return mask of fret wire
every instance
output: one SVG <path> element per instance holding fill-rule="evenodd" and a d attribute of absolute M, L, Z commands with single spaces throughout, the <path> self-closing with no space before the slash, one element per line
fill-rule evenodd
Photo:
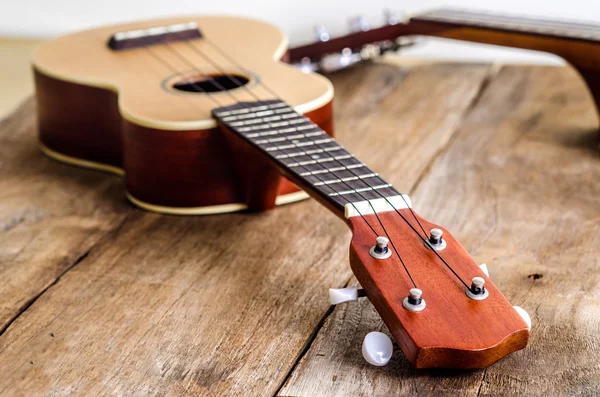
<path fill-rule="evenodd" d="M 287 167 L 292 168 L 305 165 L 314 164 L 320 164 L 326 162 L 342 160 L 353 158 L 353 156 L 351 155 L 345 155 L 343 156 L 337 156 L 321 159 L 316 159 L 307 161 L 288 164 L 285 164 Z"/>
<path fill-rule="evenodd" d="M 411 275 L 399 252 L 395 244 L 390 239 L 390 242 L 392 242 L 391 246 L 393 250 L 394 251 L 407 274 L 411 282 L 416 289 L 417 285 Z M 370 204 L 371 207 L 375 216 L 381 227 L 383 229 L 384 235 L 391 239 L 391 237 L 386 229 L 385 225 L 384 224 L 381 220 L 374 207 L 373 204 Z M 363 195 L 364 194 L 360 192 L 355 189 L 352 189 L 352 193 L 350 193 L 354 196 L 357 196 L 370 203 L 373 198 L 368 198 Z M 357 202 L 356 199 L 353 202 L 344 195 L 341 196 L 337 196 L 340 198 L 344 199 L 355 208 L 358 212 L 360 214 L 354 203 Z M 335 159 L 343 166 L 337 168 L 349 170 L 349 166 L 354 166 L 351 164 L 346 165 L 340 161 L 335 156 L 331 159 Z M 326 186 L 313 186 L 313 188 L 320 192 L 324 188 L 330 189 L 335 191 L 335 189 L 333 189 L 329 186 L 324 185 Z M 374 234 L 377 234 L 375 230 L 366 219 L 361 215 L 361 216 L 365 221 L 369 227 L 370 227 Z M 334 202 L 336 202 L 343 207 L 344 207 L 345 203 L 340 201 L 334 198 Z M 384 185 L 387 190 L 389 188 L 393 185 L 389 184 L 385 184 L 387 185 Z M 380 193 L 379 194 L 380 196 L 384 198 L 389 202 L 385 196 Z M 392 192 L 397 193 L 396 189 L 391 188 Z M 460 281 L 464 284 L 464 283 L 461 278 L 457 275 L 458 276 Z M 358 165 L 366 168 L 362 163 Z M 297 174 L 298 174 L 298 172 L 293 170 L 290 170 L 293 172 Z M 404 220 L 404 221 L 408 223 L 404 217 L 400 214 Z M 330 170 L 328 172 L 332 172 L 334 176 L 336 174 Z M 350 155 L 349 158 L 354 158 L 354 156 Z M 368 192 L 364 192 L 365 193 L 368 197 Z M 319 161 L 318 164 L 321 165 L 321 161 Z M 438 255 L 442 261 L 444 260 Z M 412 229 L 412 224 L 411 226 L 409 222 L 409 227 L 410 225 Z M 281 160 L 277 160 L 275 161 L 280 161 L 281 163 Z M 377 187 L 376 189 L 378 189 L 381 187 Z M 371 191 L 374 191 L 373 187 Z M 392 208 L 396 208 L 393 206 L 392 204 Z M 284 165 L 286 164 L 282 162 Z M 347 185 L 347 182 L 343 182 L 346 183 Z M 397 209 L 396 212 L 398 212 Z M 444 263 L 446 263 L 445 260 Z M 417 221 L 418 223 L 418 218 Z"/>
<path fill-rule="evenodd" d="M 377 173 L 371 173 L 369 174 L 356 176 L 352 177 L 337 179 L 319 182 L 314 183 L 313 185 L 316 186 L 335 184 L 337 183 L 353 181 L 361 179 L 365 179 L 375 177 L 379 176 L 378 175 Z"/>
<path fill-rule="evenodd" d="M 282 129 L 274 130 L 268 130 L 256 133 L 250 134 L 245 134 L 246 137 L 251 138 L 264 136 L 275 135 L 291 132 L 310 130 L 316 128 L 312 125 L 308 125 L 304 126 L 300 126 L 296 128 L 292 127 Z M 243 127 L 237 130 L 240 132 L 255 131 L 262 130 L 269 127 L 259 126 L 252 127 Z"/>
<path fill-rule="evenodd" d="M 321 140 L 317 141 L 310 141 L 301 143 L 292 141 L 292 143 L 287 145 L 268 147 L 261 146 L 265 151 L 270 152 L 286 149 L 296 148 L 301 147 L 321 144 L 322 143 L 326 143 L 332 141 L 330 140 Z M 260 144 L 256 143 L 258 144 L 256 145 L 262 145 Z M 348 155 L 351 156 L 353 155 Z"/>
<path fill-rule="evenodd" d="M 235 115 L 223 117 L 222 120 L 226 122 L 234 121 L 243 119 L 247 119 L 254 118 L 276 114 L 274 110 L 264 110 L 266 111 L 252 113 L 248 113 L 240 115 L 235 116 Z"/>
<path fill-rule="evenodd" d="M 393 187 L 392 186 L 391 184 L 386 184 L 382 185 L 376 186 L 371 186 L 363 188 L 360 188 L 344 191 L 333 193 L 330 194 L 331 197 L 350 194 L 351 193 L 364 192 L 368 191 L 381 189 L 389 187 Z"/>
<path fill-rule="evenodd" d="M 355 157 L 349 153 L 333 139 L 326 134 L 305 117 L 301 116 L 289 119 L 295 126 L 287 129 L 244 134 L 248 130 L 258 131 L 273 127 L 274 124 L 278 127 L 280 123 L 266 123 L 264 118 L 259 118 L 227 123 L 232 127 L 241 126 L 235 129 L 247 138 L 267 152 L 284 165 L 292 170 L 299 167 L 320 166 L 323 170 L 303 172 L 295 172 L 301 177 L 322 174 L 332 175 L 335 179 L 323 181 L 324 183 L 317 185 L 312 181 L 311 185 L 317 188 L 327 187 L 331 192 L 327 194 L 341 205 L 345 204 L 336 199 L 352 194 L 358 194 L 381 189 L 390 188 L 391 184 L 384 183 L 379 185 L 360 188 L 353 188 L 348 182 L 359 181 L 366 183 L 364 179 L 379 177 L 362 163 L 345 165 L 341 161 L 355 159 Z M 346 154 L 296 161 L 290 163 L 282 160 L 304 156 L 309 157 L 326 151 L 331 152 L 340 151 Z M 315 131 L 305 134 L 286 135 L 279 137 L 263 139 L 254 139 L 263 136 L 270 136 L 280 134 L 287 134 L 300 128 L 315 129 Z M 347 170 L 364 168 L 369 172 L 362 175 L 354 175 L 350 177 L 340 177 L 335 173 Z M 308 151 L 304 150 L 300 151 L 298 149 L 304 147 L 316 146 L 334 141 L 335 146 Z M 328 185 L 344 183 L 351 189 L 343 191 L 341 195 Z M 326 168 L 322 165 L 332 162 L 338 162 L 343 166 Z M 317 137 L 319 136 L 325 137 L 321 139 L 301 141 L 297 138 Z M 292 143 L 287 145 L 265 146 L 271 143 L 276 143 L 290 141 Z M 261 121 L 252 123 L 252 127 L 243 127 L 251 120 Z M 235 110 L 225 112 L 233 116 L 239 112 Z M 291 153 L 274 154 L 285 150 L 296 151 Z M 290 108 L 282 107 L 280 111 L 294 111 Z M 296 124 L 308 123 L 304 126 Z M 221 112 L 215 114 L 219 116 Z M 271 108 L 272 104 L 267 106 Z"/>
<path fill-rule="evenodd" d="M 304 134 L 300 134 L 289 136 L 285 136 L 254 141 L 254 143 L 261 145 L 267 143 L 273 143 L 285 141 L 291 141 L 294 143 L 298 143 L 296 141 L 301 138 L 316 136 L 322 135 L 317 131 L 313 133 Z M 324 138 L 313 143 L 324 143 L 334 141 L 332 138 Z"/>
<path fill-rule="evenodd" d="M 324 142 L 320 141 L 315 142 L 312 141 L 302 144 L 295 140 L 292 140 L 293 146 L 291 145 L 276 146 L 275 148 L 272 147 L 262 148 L 267 151 L 271 152 L 283 150 L 288 149 L 296 149 L 300 146 L 304 146 L 317 145 Z M 316 159 L 311 160 L 297 163 L 292 163 L 291 167 L 304 166 L 318 163 L 320 166 L 322 162 L 337 161 L 345 159 L 344 156 L 333 156 L 332 158 L 328 158 L 316 160 Z M 420 222 L 412 210 L 411 208 L 410 211 L 411 213 L 423 232 L 426 237 L 427 235 L 424 229 Z M 303 120 L 313 125 L 311 121 L 305 117 L 301 117 L 301 119 L 297 119 L 296 121 L 302 122 Z M 322 131 L 318 131 L 313 134 L 326 136 L 326 134 Z M 401 195 L 401 193 L 396 190 L 392 188 L 395 192 Z M 365 185 L 369 186 L 369 184 L 364 181 L 362 181 Z M 341 168 L 350 169 L 345 166 Z M 368 189 L 364 191 L 366 191 L 375 189 Z M 326 139 L 331 140 L 329 137 Z M 356 190 L 353 191 L 356 193 Z M 385 198 L 384 196 L 381 197 Z"/>
<path fill-rule="evenodd" d="M 373 210 L 374 214 L 382 228 L 386 236 L 390 238 L 391 246 L 393 250 L 396 254 L 399 260 L 407 274 L 414 287 L 417 288 L 417 285 L 412 277 L 401 256 L 400 255 L 396 246 L 391 240 L 391 237 L 387 231 L 385 226 L 381 220 L 371 203 L 371 207 Z M 225 56 L 225 58 L 232 62 L 234 64 L 241 66 L 240 64 L 231 58 L 218 46 L 214 44 L 206 38 L 204 40 L 220 53 Z M 279 98 L 277 94 L 263 82 L 263 85 L 265 89 L 277 98 Z M 368 226 L 370 227 L 374 234 L 378 234 L 376 232 L 367 220 L 361 214 L 361 216 Z M 238 84 L 238 79 L 231 76 L 228 76 L 231 81 Z M 351 202 L 349 202 L 354 208 L 360 215 L 360 211 L 356 207 L 356 205 Z M 275 101 L 284 107 L 288 105 L 282 101 Z M 464 285 L 464 281 L 450 268 L 455 275 L 459 278 Z M 442 259 L 440 255 L 436 253 L 439 258 L 449 267 L 446 262 Z M 191 45 L 191 47 L 199 52 L 195 46 Z M 260 99 L 254 95 L 258 101 L 260 104 Z M 245 86 L 244 89 L 248 90 Z M 272 106 L 275 108 L 278 106 Z M 405 221 L 404 217 L 402 217 Z M 409 224 L 409 226 L 413 226 Z M 240 102 L 237 103 L 240 104 Z M 389 199 L 388 202 L 389 204 Z M 418 223 L 418 218 L 417 221 Z"/>
<path fill-rule="evenodd" d="M 344 150 L 343 148 L 339 147 L 332 147 L 328 148 L 311 150 L 303 152 L 297 152 L 295 153 L 278 155 L 274 156 L 276 159 L 280 159 L 291 158 L 303 155 L 308 155 L 327 152 L 342 150 Z"/>
<path fill-rule="evenodd" d="M 346 167 L 337 167 L 329 169 L 325 169 L 307 172 L 300 174 L 302 176 L 306 176 L 315 175 L 323 173 L 333 173 L 339 171 L 345 170 L 347 168 L 351 169 L 362 168 L 367 168 L 366 165 L 362 164 L 350 165 Z"/>

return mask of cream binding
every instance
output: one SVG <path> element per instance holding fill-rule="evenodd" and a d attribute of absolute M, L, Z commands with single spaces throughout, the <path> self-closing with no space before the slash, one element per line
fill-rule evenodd
<path fill-rule="evenodd" d="M 242 211 L 248 208 L 247 204 L 241 203 L 233 203 L 220 205 L 196 207 L 171 207 L 152 204 L 143 201 L 126 192 L 127 199 L 133 204 L 145 210 L 158 213 L 176 215 L 206 215 L 221 214 Z M 43 144 L 39 143 L 40 150 L 49 157 L 60 162 L 81 167 L 109 173 L 123 177 L 125 176 L 125 170 L 115 166 L 77 158 L 54 151 Z M 304 200 L 310 197 L 305 191 L 295 192 L 278 196 L 275 201 L 275 205 L 284 205 Z"/>

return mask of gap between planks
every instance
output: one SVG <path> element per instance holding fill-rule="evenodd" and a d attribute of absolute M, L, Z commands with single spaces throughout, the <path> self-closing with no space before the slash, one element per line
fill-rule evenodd
<path fill-rule="evenodd" d="M 104 236 L 99 239 L 91 246 L 74 260 L 72 264 L 66 266 L 64 270 L 58 274 L 54 280 L 50 284 L 43 288 L 34 296 L 25 302 L 23 306 L 19 308 L 15 316 L 8 320 L 4 326 L 0 330 L 0 336 L 2 336 L 10 327 L 22 315 L 40 298 L 60 281 L 64 275 L 76 267 L 86 259 L 94 248 L 103 243 L 106 238 L 110 238 L 114 234 L 118 232 L 129 218 L 131 214 L 128 214 L 111 230 L 107 232 Z"/>

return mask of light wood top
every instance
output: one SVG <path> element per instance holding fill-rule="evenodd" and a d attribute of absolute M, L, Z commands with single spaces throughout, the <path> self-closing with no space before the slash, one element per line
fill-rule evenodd
<path fill-rule="evenodd" d="M 240 101 L 274 98 L 271 90 L 302 113 L 321 107 L 332 99 L 333 93 L 331 82 L 319 75 L 307 75 L 289 65 L 278 62 L 287 49 L 287 41 L 283 33 L 272 25 L 254 20 L 230 17 L 191 17 L 163 19 L 101 28 L 67 35 L 43 44 L 34 54 L 34 66 L 45 74 L 68 81 L 106 88 L 119 93 L 119 106 L 121 113 L 126 119 L 147 127 L 169 129 L 204 129 L 216 126 L 210 112 L 218 104 L 227 105 Z M 196 21 L 204 38 L 186 41 L 119 51 L 114 51 L 107 47 L 107 40 L 117 32 Z M 176 80 L 190 81 L 192 74 L 218 74 L 223 70 L 243 75 L 250 80 L 247 89 L 240 88 L 210 95 L 202 93 L 186 93 L 172 89 L 172 83 Z"/>

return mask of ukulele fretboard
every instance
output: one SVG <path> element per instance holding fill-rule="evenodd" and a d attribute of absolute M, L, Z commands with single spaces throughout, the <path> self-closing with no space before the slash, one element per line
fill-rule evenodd
<path fill-rule="evenodd" d="M 398 191 L 339 144 L 309 119 L 297 113 L 292 107 L 280 100 L 270 100 L 257 102 L 243 102 L 213 110 L 213 116 L 230 130 L 258 148 L 298 181 L 341 209 L 351 202 L 353 209 L 363 213 L 373 212 L 370 205 L 375 204 L 380 208 L 392 206 L 398 209 L 406 208 L 409 202 L 406 196 L 402 197 Z"/>
<path fill-rule="evenodd" d="M 469 26 L 542 35 L 563 38 L 569 38 L 588 41 L 600 41 L 600 25 L 587 22 L 565 21 L 527 17 L 493 13 L 478 12 L 474 12 L 457 9 L 445 8 L 414 16 L 411 20 L 416 21 L 436 22 L 461 26 Z"/>

